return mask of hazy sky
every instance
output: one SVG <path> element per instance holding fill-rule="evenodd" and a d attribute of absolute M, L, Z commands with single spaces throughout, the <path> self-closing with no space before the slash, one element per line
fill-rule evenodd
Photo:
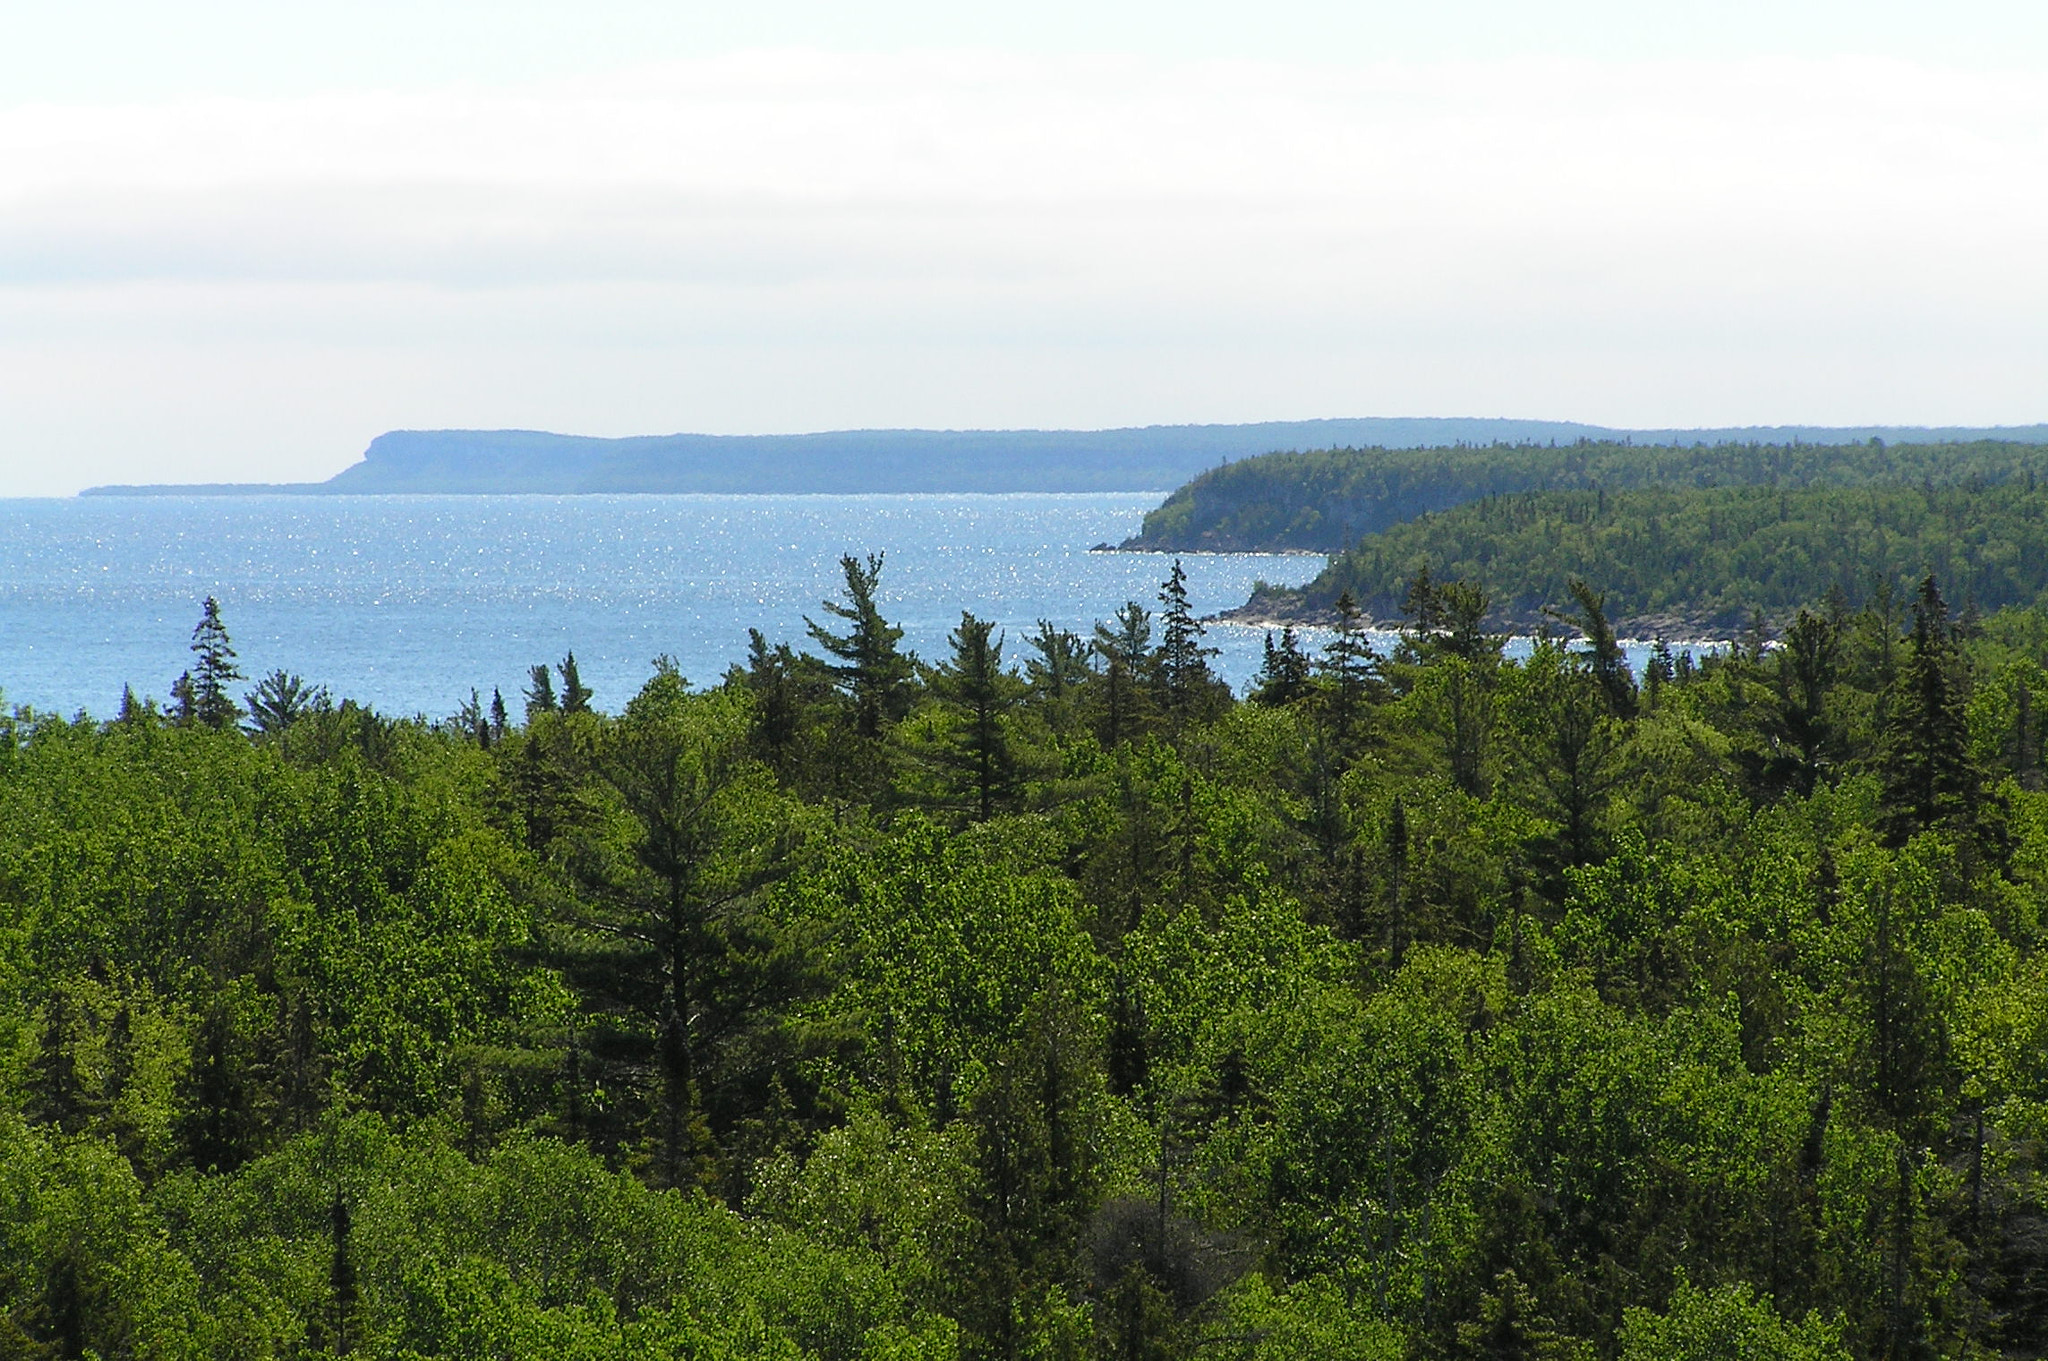
<path fill-rule="evenodd" d="M 1036 4 L 1021 6 L 673 3 L 32 4 L 0 1 L 0 495 L 59 494 L 102 481 L 322 478 L 388 427 L 521 426 L 606 434 L 875 426 L 1072 426 L 1364 415 L 1518 415 L 1639 425 L 1807 422 L 2019 423 L 2048 417 L 2048 5 L 1840 3 Z"/>

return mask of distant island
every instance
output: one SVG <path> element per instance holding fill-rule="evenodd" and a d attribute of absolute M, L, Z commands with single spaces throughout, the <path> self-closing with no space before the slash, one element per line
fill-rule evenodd
<path fill-rule="evenodd" d="M 1376 447 L 1568 445 L 1584 440 L 1657 445 L 1835 443 L 1856 440 L 2048 440 L 2048 426 L 1955 429 L 1786 427 L 1632 431 L 1562 421 L 1462 418 L 1361 418 L 1204 425 L 1164 425 L 1098 430 L 865 430 L 783 435 L 673 435 L 603 438 L 525 431 L 392 431 L 374 439 L 360 462 L 319 483 L 114 485 L 89 488 L 82 495 L 234 495 L 1015 492 L 1147 491 L 1177 487 L 1220 465 L 1278 451 Z"/>

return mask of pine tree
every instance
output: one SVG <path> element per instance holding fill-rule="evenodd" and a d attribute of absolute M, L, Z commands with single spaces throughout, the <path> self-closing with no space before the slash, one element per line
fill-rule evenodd
<path fill-rule="evenodd" d="M 1252 695 L 1255 702 L 1265 707 L 1284 707 L 1306 696 L 1309 691 L 1311 662 L 1300 647 L 1292 625 L 1282 627 L 1277 647 L 1271 631 L 1265 635 L 1262 667 L 1255 680 Z"/>
<path fill-rule="evenodd" d="M 1578 609 L 1573 613 L 1549 612 L 1579 630 L 1586 639 L 1591 670 L 1603 693 L 1610 713 L 1617 718 L 1628 719 L 1636 715 L 1638 704 L 1637 690 L 1624 654 L 1605 612 L 1605 595 L 1596 593 L 1584 579 L 1573 577 L 1568 580 L 1568 589 Z"/>
<path fill-rule="evenodd" d="M 352 1218 L 344 1198 L 338 1190 L 332 1202 L 330 1213 L 331 1252 L 330 1284 L 333 1336 L 332 1352 L 337 1356 L 349 1354 L 352 1348 L 352 1328 L 358 1292 L 351 1248 Z"/>
<path fill-rule="evenodd" d="M 502 741 L 510 729 L 508 710 L 500 689 L 494 686 L 493 698 L 490 708 L 490 724 L 494 741 Z"/>
<path fill-rule="evenodd" d="M 963 612 L 959 626 L 949 637 L 954 656 L 935 671 L 934 688 L 940 697 L 959 712 L 962 726 L 957 748 L 944 758 L 970 782 L 976 821 L 987 821 L 1000 806 L 1009 802 L 1016 783 L 1015 765 L 1008 742 L 1006 722 L 1018 699 L 1019 682 L 1002 668 L 1002 638 L 992 638 L 994 623 Z"/>
<path fill-rule="evenodd" d="M 1881 746 L 1884 785 L 1879 822 L 1889 843 L 1900 846 L 1918 832 L 1944 826 L 1961 831 L 1975 831 L 1982 798 L 1983 778 L 1971 757 L 1964 711 L 1966 678 L 1963 663 L 1936 580 L 1931 574 L 1922 581 L 1913 608 L 1913 626 L 1906 659 L 1893 690 Z"/>
<path fill-rule="evenodd" d="M 1796 753 L 1793 784 L 1800 795 L 1811 795 L 1823 774 L 1824 751 L 1832 735 L 1824 707 L 1835 680 L 1840 631 L 1831 619 L 1802 610 L 1786 633 L 1777 655 L 1779 706 L 1778 728 L 1786 746 Z"/>
<path fill-rule="evenodd" d="M 1171 718 L 1176 730 L 1205 707 L 1205 702 L 1213 695 L 1216 683 L 1206 661 L 1219 650 L 1201 644 L 1205 629 L 1195 616 L 1187 594 L 1182 563 L 1175 558 L 1169 579 L 1163 583 L 1158 597 L 1161 603 L 1161 643 L 1155 655 L 1155 673 L 1163 708 Z"/>
<path fill-rule="evenodd" d="M 1676 675 L 1675 661 L 1666 639 L 1659 637 L 1655 641 L 1643 672 L 1643 702 L 1646 710 L 1655 710 L 1660 703 L 1663 688 L 1674 682 Z"/>
<path fill-rule="evenodd" d="M 741 681 L 754 697 L 754 734 L 763 755 L 779 770 L 784 770 L 801 726 L 803 702 L 797 679 L 798 659 L 786 643 L 770 647 L 760 629 L 750 629 L 748 659 Z"/>
<path fill-rule="evenodd" d="M 1491 602 L 1482 588 L 1460 579 L 1437 583 L 1426 564 L 1410 582 L 1401 610 L 1413 622 L 1408 638 L 1409 646 L 1426 658 L 1433 653 L 1454 656 L 1476 664 L 1498 658 L 1501 641 L 1484 633 L 1483 624 Z"/>
<path fill-rule="evenodd" d="M 29 1111 L 32 1117 L 67 1133 L 77 1133 L 83 1126 L 85 1114 L 85 1093 L 77 1069 L 74 1032 L 69 995 L 62 987 L 54 990 L 47 1005 L 37 1053 L 30 1066 Z"/>
<path fill-rule="evenodd" d="M 590 702 L 592 691 L 581 683 L 579 670 L 574 654 L 570 650 L 557 667 L 561 679 L 560 708 L 564 714 L 590 713 Z"/>
<path fill-rule="evenodd" d="M 298 676 L 280 669 L 263 678 L 244 698 L 252 728 L 259 734 L 272 735 L 282 733 L 307 714 L 327 711 L 332 705 L 325 687 L 309 685 Z"/>
<path fill-rule="evenodd" d="M 1026 639 L 1038 655 L 1024 660 L 1027 682 L 1053 732 L 1064 732 L 1070 722 L 1075 693 L 1089 680 L 1088 647 L 1079 636 L 1069 631 L 1056 629 L 1049 620 L 1039 619 L 1036 632 Z"/>
<path fill-rule="evenodd" d="M 868 554 L 865 562 L 849 554 L 841 557 L 846 603 L 823 601 L 824 610 L 851 625 L 847 633 L 836 634 L 806 617 L 808 634 L 838 662 L 827 667 L 853 705 L 856 731 L 864 738 L 878 738 L 887 726 L 902 717 L 909 707 L 913 660 L 897 649 L 904 630 L 884 620 L 875 600 L 884 554 Z"/>
<path fill-rule="evenodd" d="M 1336 623 L 1334 637 L 1325 645 L 1318 669 L 1323 683 L 1323 710 L 1339 758 L 1350 759 L 1363 721 L 1364 710 L 1374 686 L 1378 658 L 1364 632 L 1362 615 L 1348 589 L 1335 602 Z"/>
<path fill-rule="evenodd" d="M 2014 777 L 2024 790 L 2039 791 L 2043 784 L 2038 720 L 2034 713 L 2031 687 L 2023 680 L 2017 684 L 2014 692 L 2015 712 L 2013 735 L 2009 746 L 2010 764 Z"/>
<path fill-rule="evenodd" d="M 1141 732 L 1150 709 L 1142 683 L 1151 667 L 1151 613 L 1134 601 L 1128 601 L 1114 616 L 1114 627 L 1095 623 L 1092 644 L 1105 663 L 1100 685 L 1101 704 L 1098 737 L 1105 749 L 1112 749 Z"/>
<path fill-rule="evenodd" d="M 559 708 L 549 668 L 544 664 L 536 664 L 529 669 L 529 684 L 525 693 L 525 718 L 530 725 L 539 714 L 558 712 Z"/>
<path fill-rule="evenodd" d="M 235 722 L 242 714 L 228 690 L 231 684 L 244 678 L 235 663 L 237 658 L 221 618 L 217 599 L 209 595 L 203 603 L 202 619 L 193 631 L 191 649 L 198 659 L 195 666 L 172 689 L 179 698 L 179 720 L 222 730 Z"/>
<path fill-rule="evenodd" d="M 463 736 L 476 742 L 481 749 L 489 750 L 492 738 L 489 718 L 477 690 L 473 687 L 471 695 L 459 708 L 452 721 L 454 726 Z"/>

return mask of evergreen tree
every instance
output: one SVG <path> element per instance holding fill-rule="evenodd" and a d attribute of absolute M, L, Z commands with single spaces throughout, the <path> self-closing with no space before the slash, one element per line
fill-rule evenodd
<path fill-rule="evenodd" d="M 913 660 L 897 649 L 904 630 L 883 620 L 875 598 L 884 556 L 878 553 L 868 555 L 865 562 L 849 554 L 840 559 L 845 582 L 845 603 L 825 600 L 822 608 L 850 626 L 845 634 L 837 634 L 809 619 L 805 620 L 810 636 L 836 660 L 828 669 L 853 705 L 856 731 L 862 738 L 878 738 L 887 726 L 901 718 L 909 708 Z"/>
<path fill-rule="evenodd" d="M 1485 633 L 1483 625 L 1491 604 L 1483 588 L 1464 580 L 1436 581 L 1426 563 L 1409 583 L 1401 610 L 1412 621 L 1408 644 L 1420 655 L 1442 654 L 1476 663 L 1498 658 L 1501 641 Z"/>
<path fill-rule="evenodd" d="M 1880 825 L 1891 844 L 1900 845 L 1916 833 L 1938 827 L 1974 832 L 1982 799 L 1982 776 L 1971 756 L 1964 710 L 1966 696 L 1963 664 L 1937 582 L 1931 574 L 1921 582 L 1913 608 L 1913 626 L 1905 661 L 1894 688 L 1882 741 L 1883 792 Z"/>
<path fill-rule="evenodd" d="M 1075 633 L 1055 628 L 1049 620 L 1039 619 L 1036 632 L 1026 639 L 1037 655 L 1025 658 L 1025 674 L 1030 690 L 1054 732 L 1063 733 L 1069 725 L 1076 694 L 1090 678 L 1087 644 Z"/>
<path fill-rule="evenodd" d="M 501 690 L 494 686 L 493 698 L 490 708 L 489 720 L 494 741 L 502 741 L 510 729 L 509 715 Z"/>
<path fill-rule="evenodd" d="M 561 680 L 560 703 L 561 711 L 566 714 L 590 713 L 591 690 L 581 683 L 579 670 L 574 654 L 571 650 L 557 666 Z"/>
<path fill-rule="evenodd" d="M 325 688 L 308 684 L 298 676 L 278 669 L 262 679 L 244 698 L 252 730 L 261 735 L 279 735 L 307 714 L 329 711 L 332 703 Z"/>
<path fill-rule="evenodd" d="M 1292 625 L 1282 627 L 1277 647 L 1270 631 L 1265 636 L 1262 666 L 1254 683 L 1252 698 L 1259 704 L 1269 707 L 1284 707 L 1306 697 L 1310 690 L 1311 662 L 1300 647 Z"/>
<path fill-rule="evenodd" d="M 491 726 L 488 714 L 477 690 L 472 688 L 471 695 L 459 708 L 452 720 L 454 727 L 467 738 L 474 740 L 481 749 L 489 750 L 492 740 Z"/>
<path fill-rule="evenodd" d="M 70 1135 L 83 1128 L 86 1111 L 86 1095 L 77 1068 L 74 1023 L 68 990 L 60 987 L 53 991 L 46 1005 L 41 1036 L 30 1069 L 28 1113 L 36 1119 Z"/>
<path fill-rule="evenodd" d="M 804 701 L 798 678 L 800 660 L 787 644 L 769 645 L 759 629 L 749 629 L 748 659 L 740 681 L 754 696 L 754 732 L 763 755 L 777 770 L 785 770 L 802 724 Z"/>
<path fill-rule="evenodd" d="M 1218 651 L 1201 643 L 1206 629 L 1195 616 L 1187 595 L 1185 573 L 1180 561 L 1175 559 L 1170 576 L 1160 589 L 1161 642 L 1154 658 L 1154 672 L 1163 707 L 1177 730 L 1196 714 L 1207 710 L 1217 685 L 1206 660 Z"/>
<path fill-rule="evenodd" d="M 331 1351 L 338 1356 L 348 1355 L 353 1348 L 354 1319 L 358 1293 L 352 1247 L 352 1218 L 344 1198 L 338 1190 L 330 1205 L 330 1235 L 331 1255 L 329 1284 L 332 1316 L 333 1344 Z"/>
<path fill-rule="evenodd" d="M 1660 636 L 1654 641 L 1650 655 L 1644 666 L 1642 680 L 1644 709 L 1653 711 L 1659 706 L 1663 689 L 1675 681 L 1677 672 L 1674 659 L 1668 643 Z"/>
<path fill-rule="evenodd" d="M 1833 620 L 1802 609 L 1777 652 L 1778 732 L 1794 756 L 1793 786 L 1801 796 L 1811 795 L 1824 774 L 1825 751 L 1833 734 L 1826 712 L 1827 699 L 1836 679 L 1840 632 Z"/>
<path fill-rule="evenodd" d="M 115 723 L 125 728 L 153 725 L 160 717 L 155 702 L 137 697 L 130 685 L 124 683 L 120 702 Z"/>
<path fill-rule="evenodd" d="M 1317 669 L 1323 686 L 1322 703 L 1325 720 L 1340 758 L 1347 761 L 1354 755 L 1367 703 L 1375 687 L 1378 658 L 1364 630 L 1363 618 L 1349 591 L 1340 594 L 1335 604 L 1335 633 L 1325 646 Z"/>
<path fill-rule="evenodd" d="M 1638 700 L 1636 687 L 1624 654 L 1605 612 L 1605 595 L 1596 592 L 1581 578 L 1571 577 L 1566 585 L 1578 609 L 1570 613 L 1550 612 L 1578 630 L 1586 640 L 1591 671 L 1605 697 L 1609 711 L 1616 718 L 1629 719 L 1636 715 Z"/>
<path fill-rule="evenodd" d="M 198 661 L 172 688 L 178 702 L 178 721 L 222 730 L 235 722 L 242 713 L 229 692 L 232 683 L 243 679 L 215 597 L 206 597 L 201 620 L 193 631 L 191 648 Z"/>
<path fill-rule="evenodd" d="M 767 769 L 753 757 L 749 699 L 733 689 L 692 694 L 666 661 L 605 735 L 598 769 L 631 819 L 625 826 L 599 827 L 582 840 L 570 864 L 581 888 L 580 944 L 564 964 L 591 1009 L 617 1017 L 617 1059 L 652 1089 L 652 1170 L 659 1185 L 685 1187 L 712 1183 L 726 1173 L 726 1142 L 766 1096 L 769 1076 L 798 1057 L 777 1053 L 778 1010 L 811 979 L 794 939 L 757 911 L 753 896 L 780 872 L 792 845 L 788 812 Z"/>
<path fill-rule="evenodd" d="M 538 715 L 558 712 L 559 708 L 549 668 L 543 663 L 529 667 L 529 683 L 525 693 L 525 718 L 530 725 Z"/>
<path fill-rule="evenodd" d="M 1015 763 L 1008 743 L 1007 720 L 1019 697 L 1020 683 L 1002 667 L 1002 638 L 992 638 L 994 623 L 963 612 L 959 626 L 949 637 L 954 656 L 936 671 L 933 687 L 939 697 L 958 712 L 961 725 L 957 746 L 943 758 L 967 780 L 975 821 L 985 821 L 1012 800 L 1016 783 Z"/>
<path fill-rule="evenodd" d="M 1098 737 L 1104 747 L 1111 749 L 1139 735 L 1150 712 L 1144 684 L 1152 663 L 1150 611 L 1130 600 L 1114 615 L 1114 627 L 1096 622 L 1092 645 L 1105 662 L 1100 684 Z"/>

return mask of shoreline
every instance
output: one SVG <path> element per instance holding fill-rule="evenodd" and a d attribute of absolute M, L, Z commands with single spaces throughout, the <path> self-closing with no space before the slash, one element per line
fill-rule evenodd
<path fill-rule="evenodd" d="M 1660 640 L 1671 646 L 1726 646 L 1738 643 L 1749 628 L 1749 621 L 1731 622 L 1723 616 L 1671 613 L 1620 617 L 1610 621 L 1618 644 L 1652 646 Z M 1286 627 L 1332 629 L 1336 623 L 1334 609 L 1277 610 L 1256 595 L 1244 605 L 1204 617 L 1202 621 L 1264 630 Z M 1489 615 L 1484 622 L 1489 633 L 1510 637 L 1579 637 L 1584 635 L 1552 616 L 1515 613 Z M 1409 620 L 1361 616 L 1361 629 L 1375 633 L 1401 633 L 1413 627 Z M 1777 629 L 1766 619 L 1767 638 L 1775 636 Z"/>

